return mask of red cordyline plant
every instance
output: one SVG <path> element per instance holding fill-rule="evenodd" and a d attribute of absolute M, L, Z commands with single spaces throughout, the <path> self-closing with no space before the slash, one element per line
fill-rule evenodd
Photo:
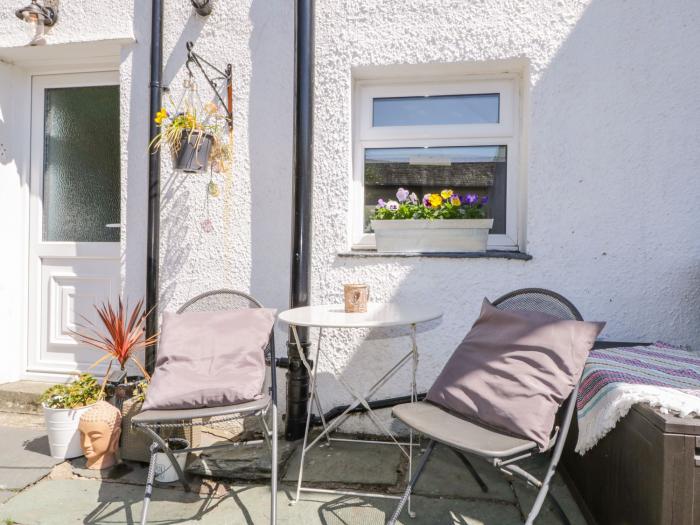
<path fill-rule="evenodd" d="M 146 312 L 143 305 L 143 300 L 138 301 L 134 307 L 129 311 L 128 306 L 123 303 L 120 296 L 116 310 L 110 303 L 104 303 L 100 306 L 94 305 L 102 323 L 102 327 L 98 327 L 96 324 L 84 317 L 85 325 L 78 325 L 87 332 L 72 331 L 79 341 L 90 346 L 103 350 L 105 354 L 91 365 L 91 369 L 106 360 L 110 361 L 103 385 L 103 389 L 112 366 L 116 359 L 123 371 L 129 360 L 133 361 L 143 374 L 146 379 L 150 381 L 150 376 L 134 354 L 140 349 L 154 345 L 157 341 L 158 334 L 145 338 L 145 321 L 150 312 Z"/>

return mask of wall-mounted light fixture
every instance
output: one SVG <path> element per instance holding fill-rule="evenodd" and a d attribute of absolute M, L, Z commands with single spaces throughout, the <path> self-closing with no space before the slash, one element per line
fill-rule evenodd
<path fill-rule="evenodd" d="M 32 38 L 31 45 L 44 44 L 44 28 L 53 26 L 57 22 L 58 16 L 57 10 L 52 7 L 45 6 L 43 0 L 41 5 L 38 0 L 32 0 L 30 4 L 20 9 L 15 12 L 16 16 L 29 24 L 30 35 Z"/>
<path fill-rule="evenodd" d="M 211 13 L 212 9 L 213 0 L 191 0 L 192 5 L 198 15 L 203 16 L 207 16 Z"/>

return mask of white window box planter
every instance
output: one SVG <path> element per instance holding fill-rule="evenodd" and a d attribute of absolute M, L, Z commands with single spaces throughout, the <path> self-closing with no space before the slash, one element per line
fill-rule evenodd
<path fill-rule="evenodd" d="M 493 219 L 438 219 L 434 220 L 372 220 L 371 224 L 375 234 L 377 252 L 402 252 L 406 253 L 425 252 L 486 252 L 489 231 L 493 225 Z"/>

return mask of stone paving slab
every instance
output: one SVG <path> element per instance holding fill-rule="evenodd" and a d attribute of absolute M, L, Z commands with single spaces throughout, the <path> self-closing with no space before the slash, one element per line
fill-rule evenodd
<path fill-rule="evenodd" d="M 19 495 L 0 507 L 0 520 L 13 520 L 22 525 L 121 524 L 138 522 L 141 509 L 142 487 L 113 483 L 101 483 L 90 480 L 57 480 L 44 482 Z M 155 489 L 154 498 L 149 508 L 150 523 L 199 523 L 216 525 L 263 524 L 269 520 L 269 488 L 262 486 L 233 486 L 226 497 L 204 497 L 170 489 Z M 283 487 L 278 494 L 278 523 L 291 525 L 384 524 L 395 507 L 395 501 L 387 500 L 314 494 L 306 497 L 295 505 L 289 505 L 290 487 Z M 418 516 L 414 519 L 407 518 L 405 511 L 398 522 L 405 525 L 430 525 L 451 523 L 463 525 L 514 525 L 520 523 L 520 515 L 513 505 L 500 505 L 486 502 L 440 498 L 428 498 L 416 496 L 412 499 Z"/>
<path fill-rule="evenodd" d="M 52 458 L 49 452 L 48 439 L 44 431 L 35 429 L 0 427 L 0 441 L 2 445 L 0 449 L 0 490 L 20 490 L 46 476 L 56 464 L 60 463 L 64 460 Z"/>
<path fill-rule="evenodd" d="M 42 409 L 39 400 L 42 393 L 53 384 L 49 383 L 30 381 L 19 381 L 15 382 L 0 384 L 0 411 L 3 411 L 15 413 L 19 412 L 28 413 L 40 413 Z"/>
<path fill-rule="evenodd" d="M 45 422 L 43 414 L 36 414 L 14 413 L 0 411 L 0 427 L 7 427 L 30 428 L 45 430 Z"/>
<path fill-rule="evenodd" d="M 563 510 L 572 525 L 588 525 L 580 510 L 565 484 L 559 479 L 555 477 L 555 481 L 550 488 L 550 493 L 556 498 Z M 534 503 L 537 493 L 536 489 L 519 480 L 513 480 L 513 487 L 516 493 L 519 505 L 523 513 L 527 514 Z M 557 524 L 561 522 L 548 497 L 539 515 L 537 522 Z"/>
<path fill-rule="evenodd" d="M 81 477 L 99 480 L 119 481 L 123 483 L 144 484 L 147 477 L 148 466 L 137 462 L 125 461 L 105 470 L 94 470 L 86 468 L 86 459 L 83 457 L 70 460 L 71 468 L 73 474 Z"/>
<path fill-rule="evenodd" d="M 511 503 L 515 502 L 515 495 L 507 479 L 496 469 L 480 458 L 465 454 L 488 487 L 488 492 L 484 493 L 473 477 L 456 454 L 446 446 L 438 445 L 433 452 L 423 473 L 416 486 L 415 493 L 420 495 L 462 498 L 475 498 L 499 500 Z M 414 465 L 417 460 L 418 452 L 414 458 Z"/>
<path fill-rule="evenodd" d="M 333 441 L 331 447 L 325 444 L 316 446 L 307 452 L 305 458 L 303 475 L 304 483 L 314 483 L 384 485 L 395 485 L 399 480 L 402 453 L 395 445 L 382 445 L 354 442 Z M 295 452 L 288 465 L 287 473 L 282 480 L 286 481 L 296 481 L 298 477 L 299 467 L 301 456 L 300 446 Z"/>
<path fill-rule="evenodd" d="M 186 470 L 192 474 L 220 479 L 227 479 L 245 481 L 266 480 L 271 478 L 271 458 L 268 446 L 264 443 L 259 445 L 243 446 L 201 452 L 200 456 L 191 460 Z M 287 463 L 301 442 L 289 442 L 280 438 L 278 442 L 278 461 L 280 477 L 284 475 Z"/>
<path fill-rule="evenodd" d="M 5 502 L 17 494 L 16 492 L 6 491 L 0 491 L 0 504 Z"/>

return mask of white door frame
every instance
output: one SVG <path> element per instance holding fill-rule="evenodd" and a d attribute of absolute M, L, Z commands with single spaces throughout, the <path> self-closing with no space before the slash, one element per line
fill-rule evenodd
<path fill-rule="evenodd" d="M 43 214 L 42 198 L 43 192 L 44 108 L 44 90 L 48 88 L 75 87 L 82 87 L 120 84 L 119 71 L 107 71 L 38 75 L 31 76 L 31 101 L 29 192 L 28 251 L 27 349 L 24 353 L 24 379 L 44 380 L 49 379 L 53 381 L 65 379 L 77 371 L 66 368 L 65 363 L 41 361 L 43 331 L 46 327 L 47 321 L 42 308 L 43 282 L 41 259 L 49 256 L 52 260 L 71 259 L 120 259 L 120 242 L 50 242 L 42 240 Z M 104 372 L 104 367 L 96 367 L 93 371 L 97 376 Z M 77 277 L 73 274 L 66 273 L 65 277 Z M 95 360 L 102 355 L 96 350 Z M 75 341 L 76 347 L 81 346 Z"/>

